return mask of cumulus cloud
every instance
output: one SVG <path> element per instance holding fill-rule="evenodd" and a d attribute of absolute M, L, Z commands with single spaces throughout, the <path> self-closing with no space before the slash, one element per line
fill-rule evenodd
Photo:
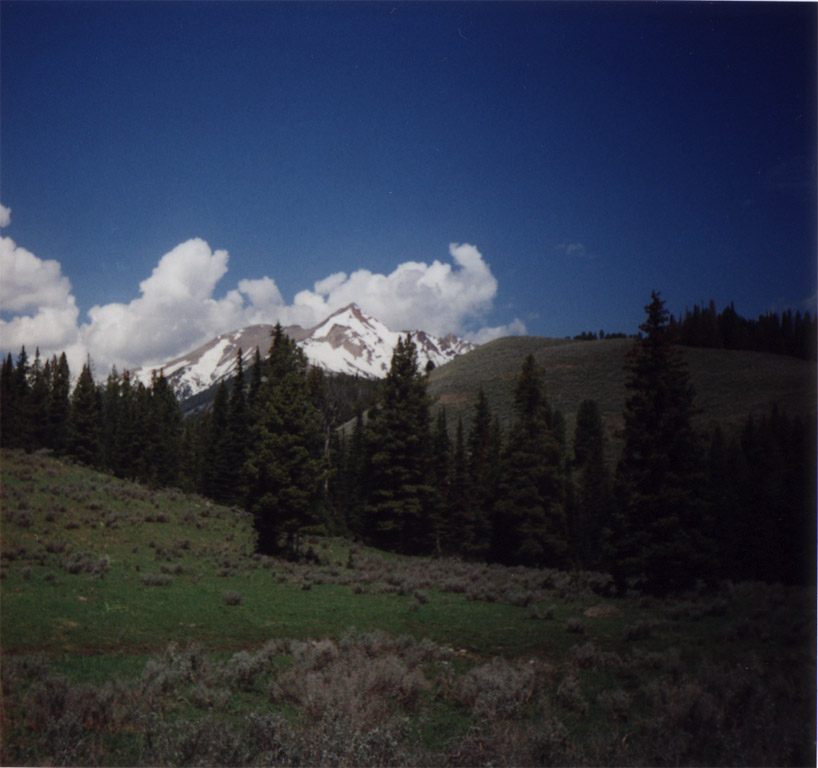
<path fill-rule="evenodd" d="M 11 209 L 1 204 L 0 205 L 0 228 L 9 226 L 11 219 Z"/>
<path fill-rule="evenodd" d="M 422 329 L 437 335 L 455 333 L 481 343 L 504 335 L 525 333 L 525 325 L 520 321 L 490 328 L 480 328 L 497 294 L 497 282 L 483 256 L 473 244 L 450 244 L 451 263 L 409 261 L 397 266 L 390 274 L 378 274 L 365 269 L 335 273 L 315 283 L 312 290 L 302 290 L 288 305 L 272 277 L 239 280 L 236 286 L 219 297 L 216 288 L 228 271 L 229 256 L 226 250 L 213 250 L 203 239 L 189 239 L 161 257 L 150 276 L 139 284 L 139 295 L 129 302 L 93 306 L 88 312 L 88 321 L 78 325 L 78 312 L 69 282 L 56 261 L 44 261 L 2 237 L 3 307 L 5 313 L 25 313 L 2 325 L 4 349 L 38 344 L 48 350 L 73 349 L 72 369 L 90 353 L 101 376 L 115 364 L 120 370 L 141 365 L 152 367 L 180 355 L 221 333 L 251 324 L 278 322 L 309 327 L 322 321 L 328 314 L 353 302 L 394 330 Z"/>
<path fill-rule="evenodd" d="M 68 278 L 62 275 L 60 264 L 54 260 L 42 260 L 24 248 L 18 247 L 10 237 L 0 237 L 0 310 L 6 315 L 15 315 L 8 320 L 0 319 L 0 337 L 5 349 L 15 351 L 24 345 L 31 347 L 39 346 L 46 352 L 64 349 L 76 342 L 78 311 Z"/>
<path fill-rule="evenodd" d="M 430 264 L 412 261 L 401 264 L 388 275 L 374 273 L 363 268 L 350 274 L 338 273 L 316 283 L 312 291 L 306 290 L 296 295 L 292 309 L 293 316 L 312 314 L 313 322 L 318 322 L 329 313 L 354 301 L 366 312 L 378 318 L 393 330 L 407 330 L 422 329 L 433 334 L 465 334 L 470 325 L 483 318 L 490 309 L 497 291 L 497 281 L 475 245 L 452 243 L 448 249 L 455 266 L 435 260 Z"/>

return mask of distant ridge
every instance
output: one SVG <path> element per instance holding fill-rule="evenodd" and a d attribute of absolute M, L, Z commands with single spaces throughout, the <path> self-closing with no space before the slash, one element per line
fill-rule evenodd
<path fill-rule="evenodd" d="M 314 327 L 307 329 L 294 325 L 285 327 L 284 332 L 301 346 L 311 363 L 331 372 L 362 376 L 371 379 L 384 378 L 388 371 L 394 346 L 407 331 L 391 331 L 382 322 L 366 314 L 354 303 L 335 312 Z M 131 374 L 145 383 L 149 382 L 153 371 L 161 369 L 180 401 L 190 398 L 231 377 L 235 369 L 237 349 L 241 348 L 245 365 L 251 364 L 257 347 L 264 356 L 268 351 L 273 324 L 259 324 L 225 333 L 182 356 L 155 366 L 136 368 Z M 411 332 L 418 350 L 419 364 L 422 370 L 430 362 L 439 366 L 475 348 L 474 344 L 452 335 L 439 338 L 418 329 Z"/>

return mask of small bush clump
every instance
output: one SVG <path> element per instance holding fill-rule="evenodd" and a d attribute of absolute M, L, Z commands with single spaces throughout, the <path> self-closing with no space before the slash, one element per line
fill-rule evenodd
<path fill-rule="evenodd" d="M 223 601 L 226 605 L 233 606 L 240 605 L 243 601 L 243 596 L 239 592 L 231 590 L 222 591 L 221 596 Z"/>
<path fill-rule="evenodd" d="M 172 578 L 170 575 L 161 573 L 145 573 L 140 576 L 142 583 L 148 586 L 169 586 L 172 582 Z"/>

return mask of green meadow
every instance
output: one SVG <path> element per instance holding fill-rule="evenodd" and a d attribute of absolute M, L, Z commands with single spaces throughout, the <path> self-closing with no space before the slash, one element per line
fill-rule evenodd
<path fill-rule="evenodd" d="M 341 538 L 310 539 L 307 560 L 297 563 L 255 554 L 252 524 L 246 513 L 172 490 L 153 490 L 43 455 L 2 452 L 2 564 L 0 634 L 2 657 L 2 765 L 790 765 L 815 763 L 815 591 L 757 583 L 723 584 L 717 593 L 693 592 L 667 599 L 615 594 L 606 574 L 513 568 L 447 559 L 396 557 Z"/>

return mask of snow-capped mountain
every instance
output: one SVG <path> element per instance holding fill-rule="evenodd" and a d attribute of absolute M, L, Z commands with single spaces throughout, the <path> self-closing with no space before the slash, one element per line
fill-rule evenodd
<path fill-rule="evenodd" d="M 329 316 L 325 321 L 308 330 L 296 325 L 284 328 L 285 333 L 301 346 L 310 362 L 328 371 L 374 378 L 384 378 L 389 368 L 394 347 L 405 332 L 393 332 L 376 319 L 363 313 L 357 305 L 351 304 Z M 221 335 L 185 355 L 158 366 L 136 369 L 131 374 L 148 384 L 153 371 L 161 368 L 180 401 L 192 397 L 234 373 L 237 351 L 241 347 L 245 367 L 251 365 L 257 346 L 264 357 L 269 347 L 273 325 L 255 325 Z M 417 347 L 419 366 L 422 371 L 429 361 L 439 366 L 472 349 L 476 345 L 452 335 L 439 338 L 421 331 L 412 331 L 412 337 Z"/>

